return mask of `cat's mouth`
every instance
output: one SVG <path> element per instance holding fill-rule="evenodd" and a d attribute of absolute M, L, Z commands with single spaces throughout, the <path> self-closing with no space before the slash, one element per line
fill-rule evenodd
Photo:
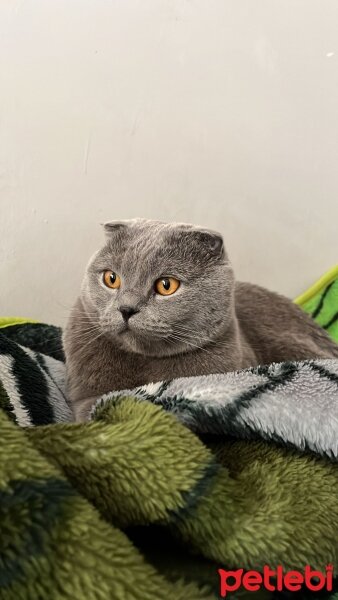
<path fill-rule="evenodd" d="M 128 335 L 128 334 L 133 337 L 142 337 L 142 333 L 136 328 L 132 326 L 129 322 L 125 322 L 119 327 L 118 334 L 119 336 Z"/>
<path fill-rule="evenodd" d="M 134 327 L 133 325 L 128 322 L 121 324 L 117 333 L 118 338 L 120 338 L 121 342 L 131 346 L 134 350 L 136 346 L 140 346 L 140 352 L 145 351 L 147 347 L 157 341 L 158 342 L 163 340 L 162 336 L 151 335 L 149 331 L 142 328 Z"/>
<path fill-rule="evenodd" d="M 178 352 L 177 351 L 177 343 L 175 346 L 170 339 L 168 341 L 168 333 L 163 331 L 163 327 L 162 329 L 151 326 L 144 326 L 144 324 L 131 319 L 120 323 L 113 333 L 117 343 L 119 341 L 124 349 L 130 351 L 145 355 L 154 356 L 160 354 L 166 355 Z"/>
<path fill-rule="evenodd" d="M 123 334 L 132 330 L 130 328 L 128 324 L 129 323 L 124 323 L 121 327 L 118 333 L 119 333 L 119 335 Z"/>

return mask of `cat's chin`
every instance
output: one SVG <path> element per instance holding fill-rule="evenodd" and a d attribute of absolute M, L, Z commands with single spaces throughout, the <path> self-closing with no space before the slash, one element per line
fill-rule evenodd
<path fill-rule="evenodd" d="M 151 338 L 140 336 L 130 330 L 126 329 L 118 335 L 115 339 L 122 350 L 145 356 L 162 358 L 160 357 L 173 356 L 191 351 L 191 347 L 189 347 L 184 344 L 173 344 L 162 338 Z"/>

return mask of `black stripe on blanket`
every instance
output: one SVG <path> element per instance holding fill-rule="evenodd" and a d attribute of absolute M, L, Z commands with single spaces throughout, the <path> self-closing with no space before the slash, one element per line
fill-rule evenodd
<path fill-rule="evenodd" d="M 57 360 L 64 361 L 65 359 L 62 344 L 62 330 L 60 327 L 38 323 L 24 323 L 1 328 L 1 334 L 5 336 L 10 340 L 25 347 L 29 348 L 34 351 L 53 357 Z"/>
<path fill-rule="evenodd" d="M 316 372 L 322 377 L 328 379 L 332 381 L 338 385 L 338 375 L 336 374 L 313 362 L 309 363 L 311 369 Z"/>
<path fill-rule="evenodd" d="M 17 344 L 0 334 L 0 354 L 11 356 L 13 360 L 12 372 L 15 379 L 19 394 L 21 403 L 27 412 L 31 420 L 34 425 L 45 425 L 54 422 L 54 416 L 52 408 L 48 402 L 48 385 L 44 373 L 39 367 L 35 360 Z"/>
<path fill-rule="evenodd" d="M 205 468 L 203 474 L 194 487 L 190 490 L 181 492 L 181 495 L 184 501 L 184 505 L 180 508 L 176 510 L 171 510 L 169 513 L 171 517 L 171 523 L 174 524 L 179 520 L 183 520 L 191 516 L 194 511 L 198 506 L 199 500 L 207 495 L 209 486 L 211 486 L 214 479 L 221 467 L 221 465 L 216 463 L 213 459 Z"/>
<path fill-rule="evenodd" d="M 14 408 L 10 401 L 10 399 L 2 383 L 1 378 L 0 381 L 0 409 L 3 409 L 9 417 L 13 422 L 17 423 L 17 419 L 16 417 Z"/>
<path fill-rule="evenodd" d="M 269 379 L 263 383 L 252 386 L 249 390 L 241 394 L 230 403 L 219 406 L 215 403 L 212 407 L 209 405 L 206 411 L 202 404 L 197 404 L 187 398 L 174 396 L 169 398 L 157 398 L 157 394 L 148 398 L 152 402 L 163 407 L 167 411 L 179 415 L 185 415 L 183 421 L 195 431 L 200 432 L 209 433 L 213 435 L 240 433 L 244 438 L 261 437 L 264 435 L 249 431 L 247 427 L 243 425 L 240 416 L 241 410 L 248 407 L 252 401 L 256 400 L 267 392 L 274 391 L 290 382 L 296 376 L 299 371 L 297 364 L 293 363 L 283 363 L 279 372 L 275 375 L 269 372 L 268 367 L 260 367 L 251 369 L 257 374 L 263 375 Z M 141 398 L 145 398 L 144 392 Z"/>
<path fill-rule="evenodd" d="M 236 398 L 235 398 L 231 404 L 224 406 L 225 416 L 227 421 L 235 422 L 240 414 L 241 410 L 248 407 L 253 400 L 256 400 L 266 392 L 272 392 L 285 385 L 291 381 L 299 371 L 298 366 L 294 363 L 286 362 L 282 364 L 280 372 L 276 374 L 270 373 L 268 367 L 259 367 L 255 372 L 268 378 L 268 381 L 261 384 L 255 385 L 249 390 L 245 391 Z"/>

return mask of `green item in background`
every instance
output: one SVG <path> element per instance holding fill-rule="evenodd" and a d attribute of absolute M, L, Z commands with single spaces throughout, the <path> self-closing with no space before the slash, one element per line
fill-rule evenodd
<path fill-rule="evenodd" d="M 310 314 L 319 325 L 324 328 L 331 337 L 338 343 L 338 265 L 331 269 L 302 295 L 296 298 L 295 302 L 305 311 Z"/>

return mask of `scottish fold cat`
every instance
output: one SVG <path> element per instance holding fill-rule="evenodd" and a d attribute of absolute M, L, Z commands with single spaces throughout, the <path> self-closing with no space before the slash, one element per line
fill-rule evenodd
<path fill-rule="evenodd" d="M 177 377 L 219 373 L 272 362 L 320 357 L 338 357 L 338 347 L 314 321 L 287 298 L 252 284 L 236 282 L 221 235 L 216 232 L 191 225 L 137 219 L 107 223 L 104 227 L 107 242 L 91 259 L 85 273 L 80 294 L 71 313 L 64 335 L 68 389 L 75 420 L 86 420 L 93 404 L 100 395 L 111 390 L 131 388 L 151 382 Z"/>

